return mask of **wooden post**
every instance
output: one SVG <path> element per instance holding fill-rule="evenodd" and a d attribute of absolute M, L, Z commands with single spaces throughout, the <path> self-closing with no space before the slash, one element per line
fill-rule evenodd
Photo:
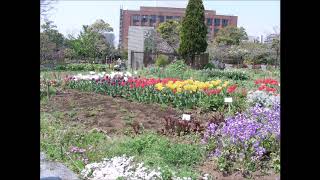
<path fill-rule="evenodd" d="M 47 82 L 47 99 L 49 100 L 50 97 L 49 92 L 49 85 L 50 87 L 49 82 Z"/>

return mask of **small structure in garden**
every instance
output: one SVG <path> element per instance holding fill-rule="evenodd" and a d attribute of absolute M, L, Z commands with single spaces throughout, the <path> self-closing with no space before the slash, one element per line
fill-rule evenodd
<path fill-rule="evenodd" d="M 157 33 L 153 27 L 145 27 L 129 26 L 128 47 L 128 66 L 134 69 L 138 69 L 155 63 L 155 59 L 162 54 L 168 56 L 169 60 L 174 60 L 179 55 L 175 53 L 175 50 L 173 49 L 178 47 L 172 47 Z"/>
<path fill-rule="evenodd" d="M 127 66 L 133 69 L 137 69 L 142 67 L 143 65 L 144 54 L 142 53 L 133 53 L 136 52 L 144 52 L 145 46 L 145 35 L 147 31 L 155 29 L 152 27 L 145 27 L 135 26 L 131 26 L 129 27 L 128 40 L 128 62 Z"/>

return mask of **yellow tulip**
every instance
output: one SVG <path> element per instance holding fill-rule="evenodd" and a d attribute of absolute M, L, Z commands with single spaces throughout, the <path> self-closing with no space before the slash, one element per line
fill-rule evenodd
<path fill-rule="evenodd" d="M 221 90 L 223 88 L 220 86 L 218 86 L 217 89 Z"/>

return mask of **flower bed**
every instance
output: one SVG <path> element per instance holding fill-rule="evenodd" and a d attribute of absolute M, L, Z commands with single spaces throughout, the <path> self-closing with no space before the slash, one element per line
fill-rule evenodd
<path fill-rule="evenodd" d="M 87 91 L 91 91 L 109 95 L 115 97 L 121 97 L 140 102 L 165 104 L 180 108 L 188 108 L 192 109 L 198 107 L 205 109 L 216 110 L 224 105 L 224 96 L 235 96 L 237 87 L 236 85 L 230 85 L 229 81 L 222 82 L 221 80 L 217 80 L 205 82 L 195 81 L 191 79 L 183 81 L 172 78 L 159 79 L 149 78 L 135 78 L 122 75 L 106 75 L 102 77 L 94 75 L 90 77 L 84 76 L 86 78 L 72 77 L 68 77 L 67 82 L 68 86 L 73 89 L 77 89 Z"/>

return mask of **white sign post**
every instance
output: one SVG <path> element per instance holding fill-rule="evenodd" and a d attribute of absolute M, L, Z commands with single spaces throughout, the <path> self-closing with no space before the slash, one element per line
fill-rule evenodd
<path fill-rule="evenodd" d="M 182 120 L 190 121 L 191 117 L 189 114 L 183 114 L 182 116 Z"/>
<path fill-rule="evenodd" d="M 230 114 L 230 104 L 233 102 L 232 97 L 226 97 L 228 98 L 224 98 L 224 102 L 228 104 L 228 109 Z"/>

